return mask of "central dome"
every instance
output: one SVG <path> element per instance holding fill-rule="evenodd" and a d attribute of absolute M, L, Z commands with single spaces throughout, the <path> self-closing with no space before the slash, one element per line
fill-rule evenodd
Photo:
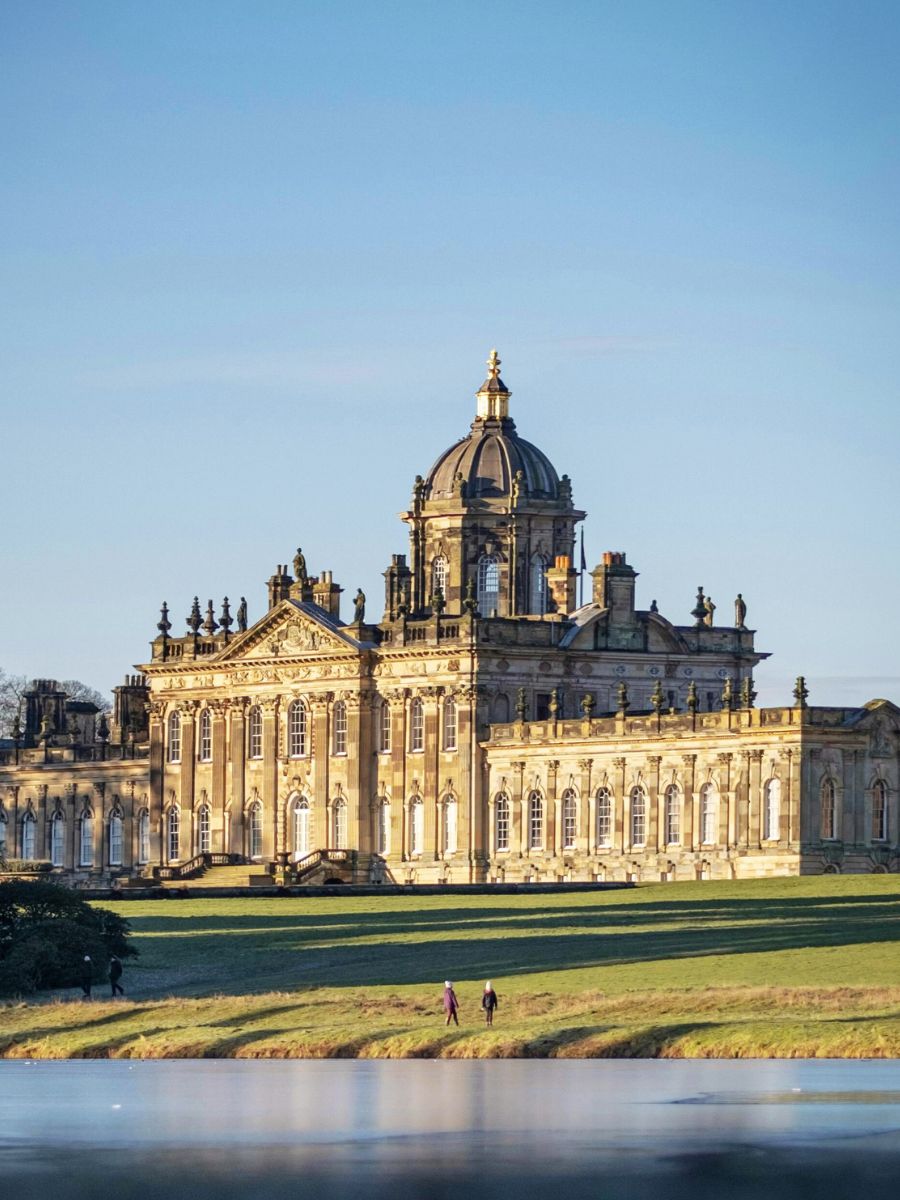
<path fill-rule="evenodd" d="M 511 394 L 499 376 L 500 361 L 495 350 L 488 361 L 489 373 L 477 395 L 478 412 L 469 434 L 440 455 L 425 478 L 424 495 L 426 499 L 441 499 L 459 495 L 461 482 L 467 499 L 511 497 L 516 476 L 521 471 L 521 493 L 531 499 L 554 500 L 558 499 L 560 479 L 553 465 L 544 453 L 517 434 L 514 421 L 508 416 L 508 399 Z"/>

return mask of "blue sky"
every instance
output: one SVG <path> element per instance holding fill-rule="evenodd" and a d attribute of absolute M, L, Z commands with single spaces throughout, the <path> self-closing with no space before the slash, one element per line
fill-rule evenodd
<path fill-rule="evenodd" d="M 0 10 L 0 235 L 5 318 L 0 323 L 0 405 L 2 409 L 0 667 L 110 686 L 145 655 L 164 597 L 181 631 L 193 597 L 247 596 L 252 618 L 265 609 L 265 578 L 302 543 L 312 571 L 331 568 L 350 596 L 362 585 L 377 615 L 389 556 L 408 547 L 399 520 L 415 475 L 468 428 L 488 349 L 499 347 L 519 429 L 572 477 L 592 565 L 606 549 L 624 549 L 639 572 L 638 600 L 685 624 L 701 583 L 728 619 L 738 589 L 771 660 L 758 673 L 762 701 L 786 702 L 796 673 L 809 676 L 813 702 L 851 703 L 882 695 L 900 701 L 898 505 L 900 254 L 900 8 L 894 3 L 274 3 L 59 3 L 7 0 Z"/>

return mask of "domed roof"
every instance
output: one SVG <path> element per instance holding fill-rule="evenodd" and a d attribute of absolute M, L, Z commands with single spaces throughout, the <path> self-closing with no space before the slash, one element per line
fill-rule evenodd
<path fill-rule="evenodd" d="M 444 452 L 433 465 L 425 480 L 425 497 L 437 499 L 453 496 L 458 490 L 457 479 L 460 474 L 466 484 L 466 498 L 497 498 L 511 495 L 513 482 L 517 472 L 522 470 L 524 479 L 523 494 L 531 498 L 557 500 L 560 477 L 545 454 L 532 444 L 518 436 L 513 420 L 507 417 L 501 420 L 476 419 L 469 435 Z"/>
<path fill-rule="evenodd" d="M 558 499 L 560 479 L 547 456 L 532 444 L 518 436 L 514 422 L 508 415 L 508 401 L 511 394 L 499 375 L 500 358 L 493 349 L 488 362 L 488 376 L 477 393 L 478 409 L 470 433 L 442 454 L 433 465 L 425 480 L 424 494 L 426 498 L 447 498 L 459 493 L 459 480 L 464 481 L 466 499 L 511 497 L 515 476 L 522 471 L 522 496 L 531 499 L 554 500 Z"/>

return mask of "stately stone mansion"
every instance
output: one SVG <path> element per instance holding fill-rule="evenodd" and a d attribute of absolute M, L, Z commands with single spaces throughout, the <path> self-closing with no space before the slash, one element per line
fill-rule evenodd
<path fill-rule="evenodd" d="M 35 681 L 12 739 L 0 747 L 0 849 L 6 869 L 55 871 L 79 885 L 190 878 L 242 862 L 253 876 L 290 885 L 338 878 L 346 882 L 436 883 L 730 879 L 772 874 L 895 871 L 899 868 L 900 709 L 881 699 L 853 709 L 811 706 L 802 677 L 787 707 L 756 708 L 753 672 L 761 658 L 741 595 L 727 624 L 701 587 L 686 625 L 636 605 L 636 573 L 623 552 L 607 552 L 590 575 L 590 599 L 580 604 L 576 528 L 586 514 L 575 506 L 571 481 L 515 429 L 496 351 L 492 352 L 471 429 L 414 482 L 408 510 L 409 554 L 394 554 L 386 571 L 383 614 L 369 621 L 366 597 L 358 591 L 349 622 L 341 617 L 341 589 L 328 569 L 311 574 L 301 549 L 267 581 L 267 612 L 249 624 L 246 604 L 192 605 L 185 634 L 175 634 L 166 604 L 147 661 L 117 689 L 111 718 L 69 700 L 52 681 Z"/>

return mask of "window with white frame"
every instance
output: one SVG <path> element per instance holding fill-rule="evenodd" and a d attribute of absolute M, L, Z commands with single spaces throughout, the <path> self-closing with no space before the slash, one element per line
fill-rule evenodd
<path fill-rule="evenodd" d="M 333 755 L 342 756 L 347 754 L 347 739 L 348 723 L 346 702 L 337 700 L 333 708 Z"/>
<path fill-rule="evenodd" d="M 612 839 L 612 796 L 610 790 L 605 787 L 600 787 L 596 794 L 596 839 L 598 847 L 610 847 Z"/>
<path fill-rule="evenodd" d="M 57 810 L 51 818 L 50 827 L 50 852 L 51 862 L 54 867 L 64 867 L 65 853 L 65 820 L 62 812 Z"/>
<path fill-rule="evenodd" d="M 333 843 L 334 849 L 347 849 L 347 805 L 345 799 L 341 798 L 335 801 L 332 809 Z"/>
<path fill-rule="evenodd" d="M 821 838 L 825 840 L 835 839 L 837 826 L 836 815 L 836 791 L 834 783 L 830 778 L 826 778 L 822 781 L 820 795 L 821 823 Z"/>
<path fill-rule="evenodd" d="M 454 854 L 457 849 L 458 827 L 458 806 L 454 797 L 448 796 L 444 799 L 443 810 L 443 849 L 445 854 Z"/>
<path fill-rule="evenodd" d="M 872 791 L 872 840 L 888 840 L 887 804 L 888 795 L 886 782 L 879 780 L 874 783 Z"/>
<path fill-rule="evenodd" d="M 443 712 L 443 735 L 444 751 L 453 752 L 457 751 L 458 729 L 458 722 L 456 701 L 451 695 L 444 699 Z"/>
<path fill-rule="evenodd" d="M 781 797 L 781 783 L 779 779 L 773 778 L 765 783 L 763 798 L 763 827 L 762 836 L 763 840 L 777 840 L 779 836 Z"/>
<path fill-rule="evenodd" d="M 500 591 L 500 574 L 499 561 L 496 555 L 483 554 L 479 559 L 477 577 L 477 601 L 478 609 L 482 616 L 488 617 L 494 615 L 499 611 Z"/>
<path fill-rule="evenodd" d="M 93 866 L 94 860 L 93 815 L 89 809 L 84 809 L 81 816 L 80 829 L 80 849 L 79 862 L 81 866 Z"/>
<path fill-rule="evenodd" d="M 257 704 L 250 708 L 248 716 L 248 758 L 257 760 L 263 758 L 263 733 L 262 710 Z"/>
<path fill-rule="evenodd" d="M 638 786 L 632 789 L 630 797 L 631 803 L 631 844 L 635 846 L 645 845 L 646 840 L 646 821 L 647 805 L 646 794 L 642 787 Z"/>
<path fill-rule="evenodd" d="M 420 797 L 414 795 L 409 802 L 409 851 L 411 855 L 422 855 L 424 843 L 424 806 Z"/>
<path fill-rule="evenodd" d="M 536 850 L 543 848 L 544 838 L 544 825 L 543 802 L 540 793 L 536 791 L 532 791 L 529 796 L 528 808 L 529 822 L 529 849 Z"/>
<path fill-rule="evenodd" d="M 534 614 L 544 615 L 547 611 L 547 560 L 541 555 L 537 555 L 532 559 L 531 576 L 531 609 Z"/>
<path fill-rule="evenodd" d="M 290 758 L 301 758 L 306 756 L 308 752 L 307 741 L 307 708 L 301 699 L 295 699 L 288 708 L 288 753 Z"/>
<path fill-rule="evenodd" d="M 150 854 L 150 821 L 149 812 L 145 809 L 140 812 L 138 819 L 138 864 L 143 865 L 149 862 Z"/>
<path fill-rule="evenodd" d="M 392 745 L 391 707 L 387 700 L 381 699 L 376 708 L 376 730 L 378 751 L 382 753 L 390 753 Z"/>
<path fill-rule="evenodd" d="M 180 857 L 180 815 L 178 807 L 173 804 L 169 809 L 166 816 L 167 857 L 169 862 L 177 862 Z"/>
<path fill-rule="evenodd" d="M 35 860 L 35 843 L 36 821 L 34 815 L 30 812 L 26 812 L 23 819 L 22 826 L 22 858 L 26 860 Z"/>
<path fill-rule="evenodd" d="M 562 821 L 563 849 L 570 850 L 576 848 L 577 832 L 577 799 L 574 790 L 568 789 L 563 792 L 562 803 Z"/>
<path fill-rule="evenodd" d="M 718 791 L 714 783 L 708 782 L 700 788 L 700 820 L 701 842 L 705 844 L 715 844 L 718 840 Z"/>
<path fill-rule="evenodd" d="M 431 591 L 432 601 L 439 591 L 441 595 L 446 601 L 447 593 L 447 559 L 442 555 L 438 555 L 432 560 Z"/>
<path fill-rule="evenodd" d="M 169 713 L 167 724 L 167 758 L 170 763 L 181 763 L 181 723 L 180 714 L 176 709 Z"/>
<path fill-rule="evenodd" d="M 384 796 L 376 800 L 376 841 L 377 853 L 384 856 L 390 853 L 390 809 L 389 802 Z"/>
<path fill-rule="evenodd" d="M 248 850 L 250 858 L 258 858 L 262 856 L 263 848 L 263 812 L 261 803 L 257 801 L 251 804 L 248 814 Z"/>
<path fill-rule="evenodd" d="M 410 728 L 409 747 L 411 752 L 420 752 L 424 750 L 424 706 L 421 698 L 413 698 L 410 707 Z"/>
<path fill-rule="evenodd" d="M 209 708 L 204 708 L 200 715 L 199 724 L 198 749 L 198 757 L 200 762 L 210 762 L 212 758 L 212 716 Z"/>
<path fill-rule="evenodd" d="M 310 807 L 307 798 L 301 796 L 296 799 L 293 809 L 293 849 L 295 861 L 310 853 Z"/>
<path fill-rule="evenodd" d="M 123 822 L 121 814 L 114 811 L 110 816 L 108 833 L 109 841 L 109 866 L 121 866 L 123 861 Z"/>
<path fill-rule="evenodd" d="M 682 797 L 680 788 L 675 784 L 671 784 L 665 789 L 664 798 L 664 827 L 665 841 L 667 845 L 680 844 Z"/>
<path fill-rule="evenodd" d="M 495 842 L 497 851 L 508 851 L 510 838 L 510 805 L 508 796 L 504 793 L 499 793 L 495 800 Z"/>
<path fill-rule="evenodd" d="M 198 842 L 198 853 L 205 854 L 211 852 L 211 813 L 209 804 L 202 804 L 198 811 L 197 818 Z"/>

